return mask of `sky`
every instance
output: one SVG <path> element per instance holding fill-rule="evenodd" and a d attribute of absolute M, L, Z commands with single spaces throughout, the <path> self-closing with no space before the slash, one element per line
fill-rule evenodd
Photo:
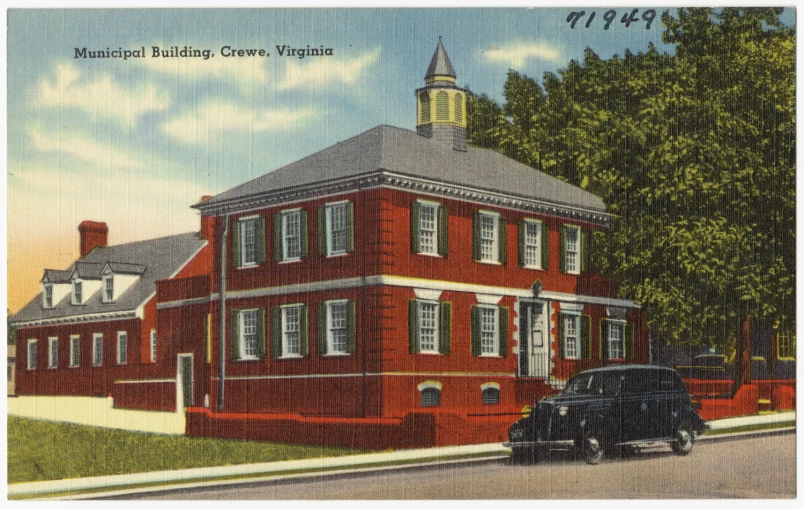
<path fill-rule="evenodd" d="M 604 31 L 606 7 L 568 8 L 443 9 L 378 9 L 20 10 L 8 10 L 7 73 L 8 308 L 14 313 L 38 293 L 44 268 L 65 269 L 78 257 L 78 224 L 85 219 L 108 223 L 110 245 L 198 230 L 199 213 L 190 207 L 204 195 L 216 194 L 383 123 L 415 130 L 415 89 L 424 84 L 423 77 L 440 35 L 457 74 L 458 85 L 500 101 L 507 70 L 514 69 L 541 81 L 544 72 L 558 72 L 589 47 L 602 58 L 646 51 L 651 42 L 662 52 L 674 50 L 661 42 L 660 6 L 649 30 L 643 18 L 627 27 L 618 20 L 631 8 L 616 8 L 617 19 Z M 84 47 L 89 52 L 100 50 L 145 50 L 142 58 L 75 58 Z M 173 47 L 210 51 L 209 59 L 153 57 L 154 46 L 166 51 Z M 280 56 L 277 47 L 308 48 L 331 48 L 332 56 Z M 236 49 L 264 49 L 268 57 L 224 57 L 224 46 Z M 567 15 L 584 10 L 584 17 L 571 29 Z M 782 19 L 792 26 L 794 14 L 788 9 Z"/>

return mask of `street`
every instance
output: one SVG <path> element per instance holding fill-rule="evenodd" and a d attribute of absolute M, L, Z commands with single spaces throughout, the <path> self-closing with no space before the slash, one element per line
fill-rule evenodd
<path fill-rule="evenodd" d="M 344 499 L 608 499 L 687 498 L 793 498 L 796 494 L 795 433 L 779 435 L 697 443 L 689 457 L 675 456 L 667 445 L 658 446 L 624 459 L 605 458 L 599 466 L 591 466 L 560 453 L 549 460 L 533 465 L 514 464 L 508 459 L 484 462 L 421 467 L 378 472 L 345 474 L 327 477 L 257 482 L 244 484 L 127 495 L 119 499 L 185 500 L 192 499 L 220 500 L 235 499 L 296 499 L 319 500 Z"/>

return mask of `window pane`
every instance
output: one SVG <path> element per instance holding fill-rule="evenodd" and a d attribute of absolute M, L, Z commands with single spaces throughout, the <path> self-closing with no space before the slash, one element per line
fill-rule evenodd
<path fill-rule="evenodd" d="M 565 357 L 567 358 L 574 359 L 578 357 L 578 351 L 577 344 L 578 340 L 577 321 L 578 317 L 572 316 L 568 316 L 564 318 L 565 348 Z"/>
<path fill-rule="evenodd" d="M 498 351 L 497 346 L 496 330 L 497 328 L 496 309 L 490 308 L 480 308 L 481 324 L 481 354 L 490 355 L 497 355 Z"/>
<path fill-rule="evenodd" d="M 74 290 L 75 300 L 78 304 L 82 303 L 82 282 L 78 281 L 77 280 L 74 284 Z"/>
<path fill-rule="evenodd" d="M 243 358 L 256 358 L 258 353 L 257 349 L 258 339 L 257 310 L 245 310 L 240 313 L 241 319 L 242 320 L 241 327 L 242 346 Z"/>
<path fill-rule="evenodd" d="M 156 361 L 157 336 L 155 330 L 152 330 L 151 333 L 151 361 Z"/>
<path fill-rule="evenodd" d="M 301 255 L 301 239 L 300 216 L 300 211 L 295 211 L 287 213 L 283 214 L 284 228 L 284 250 L 285 248 L 284 258 L 289 259 L 299 258 Z"/>
<path fill-rule="evenodd" d="M 578 258 L 578 243 L 579 231 L 575 228 L 566 228 L 566 271 L 569 273 L 575 273 L 579 271 Z"/>
<path fill-rule="evenodd" d="M 36 369 L 37 363 L 37 356 L 36 341 L 30 341 L 28 344 L 28 369 Z"/>
<path fill-rule="evenodd" d="M 528 267 L 532 267 L 541 268 L 541 223 L 531 222 L 525 222 L 525 244 L 524 248 L 525 254 L 525 265 Z"/>
<path fill-rule="evenodd" d="M 497 261 L 497 243 L 496 239 L 497 235 L 496 228 L 497 222 L 497 218 L 489 215 L 481 214 L 480 216 L 481 228 L 481 260 L 488 261 Z"/>
<path fill-rule="evenodd" d="M 624 333 L 624 324 L 618 323 L 609 323 L 609 358 L 613 358 L 616 359 L 624 357 L 623 345 Z"/>
<path fill-rule="evenodd" d="M 437 312 L 438 304 L 429 302 L 419 302 L 419 346 L 419 350 L 423 352 L 438 352 L 437 323 L 438 325 Z"/>
<path fill-rule="evenodd" d="M 93 365 L 101 365 L 103 355 L 102 351 L 103 345 L 102 340 L 102 336 L 93 336 Z"/>
<path fill-rule="evenodd" d="M 420 241 L 420 252 L 423 253 L 435 254 L 437 251 L 436 241 L 437 237 L 437 218 L 436 207 L 432 205 L 422 205 L 420 208 L 420 219 L 419 223 Z"/>
<path fill-rule="evenodd" d="M 79 366 L 80 350 L 80 339 L 77 337 L 71 337 L 70 362 L 70 366 Z"/>
<path fill-rule="evenodd" d="M 53 368 L 57 367 L 58 355 L 58 340 L 52 337 L 49 341 L 49 367 Z"/>
<path fill-rule="evenodd" d="M 348 349 L 347 344 L 347 302 L 339 302 L 329 304 L 329 323 L 328 327 L 329 333 L 329 346 L 328 351 L 334 353 L 347 353 Z"/>
<path fill-rule="evenodd" d="M 284 343 L 285 349 L 284 353 L 287 355 L 301 355 L 300 338 L 300 306 L 283 308 Z"/>
<path fill-rule="evenodd" d="M 485 388 L 482 393 L 483 404 L 498 404 L 500 399 L 500 393 L 499 389 L 493 388 Z"/>
<path fill-rule="evenodd" d="M 426 388 L 421 391 L 421 403 L 423 407 L 432 407 L 440 405 L 440 390 L 436 388 Z"/>
<path fill-rule="evenodd" d="M 346 252 L 347 246 L 347 207 L 345 203 L 328 207 L 329 217 L 329 238 L 330 254 L 334 254 Z"/>
<path fill-rule="evenodd" d="M 254 264 L 256 263 L 256 220 L 247 220 L 241 222 L 241 249 L 242 263 L 243 265 Z"/>
<path fill-rule="evenodd" d="M 122 333 L 118 335 L 118 364 L 125 364 L 127 361 L 127 333 Z"/>
<path fill-rule="evenodd" d="M 114 293 L 113 278 L 109 277 L 105 280 L 105 286 L 106 300 L 108 301 L 112 301 L 114 296 Z"/>

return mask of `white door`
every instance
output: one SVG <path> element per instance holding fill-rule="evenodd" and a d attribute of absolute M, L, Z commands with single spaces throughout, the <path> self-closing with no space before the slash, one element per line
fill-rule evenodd
<path fill-rule="evenodd" d="M 529 347 L 529 372 L 530 376 L 542 378 L 546 378 L 548 374 L 549 360 L 549 332 L 547 324 L 547 316 L 545 303 L 541 301 L 536 301 L 530 306 L 528 331 L 530 336 Z"/>

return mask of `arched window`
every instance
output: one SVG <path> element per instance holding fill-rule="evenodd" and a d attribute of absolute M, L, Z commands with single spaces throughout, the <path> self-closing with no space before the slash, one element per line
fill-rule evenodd
<path fill-rule="evenodd" d="M 436 96 L 436 120 L 440 121 L 443 120 L 449 120 L 449 100 L 447 92 L 439 92 Z"/>
<path fill-rule="evenodd" d="M 462 101 L 463 99 L 462 94 L 456 94 L 455 99 L 455 121 L 459 123 L 463 122 L 463 106 Z"/>
<path fill-rule="evenodd" d="M 493 387 L 487 387 L 482 390 L 482 400 L 483 404 L 499 404 L 500 400 L 500 389 Z"/>
<path fill-rule="evenodd" d="M 425 92 L 420 95 L 421 113 L 421 121 L 422 123 L 426 122 L 430 122 L 431 118 L 430 117 L 430 101 L 429 94 Z"/>
<path fill-rule="evenodd" d="M 421 407 L 436 407 L 440 405 L 440 389 L 433 387 L 428 387 L 421 390 Z"/>

